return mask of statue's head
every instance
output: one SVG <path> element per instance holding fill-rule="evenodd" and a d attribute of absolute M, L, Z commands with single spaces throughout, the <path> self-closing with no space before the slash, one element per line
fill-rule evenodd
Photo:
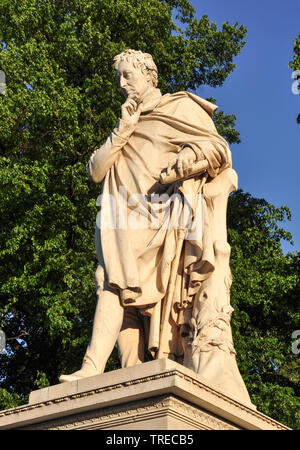
<path fill-rule="evenodd" d="M 150 88 L 156 87 L 158 83 L 158 71 L 151 55 L 143 52 L 129 49 L 114 57 L 114 61 L 113 65 L 116 71 L 120 86 L 121 89 L 125 96 L 132 95 L 136 95 L 141 98 L 146 94 Z"/>

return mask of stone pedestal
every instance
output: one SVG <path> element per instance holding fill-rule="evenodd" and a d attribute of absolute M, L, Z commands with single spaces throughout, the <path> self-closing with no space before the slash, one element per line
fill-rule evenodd
<path fill-rule="evenodd" d="M 283 430 L 288 428 L 256 410 L 255 405 L 243 404 L 223 393 L 205 379 L 179 364 L 167 359 L 161 359 L 132 367 L 118 370 L 76 381 L 56 385 L 32 392 L 29 399 L 29 404 L 0 412 L 0 429 L 55 430 L 92 429 L 117 430 Z"/>

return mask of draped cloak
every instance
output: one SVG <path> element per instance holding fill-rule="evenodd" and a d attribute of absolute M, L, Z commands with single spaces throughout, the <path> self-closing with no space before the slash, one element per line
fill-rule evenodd
<path fill-rule="evenodd" d="M 172 262 L 175 257 L 178 239 L 178 229 L 182 227 L 189 231 L 184 242 L 178 270 L 172 312 L 173 319 L 179 325 L 185 321 L 183 312 L 191 308 L 193 297 L 202 283 L 214 271 L 214 252 L 206 210 L 208 206 L 202 195 L 204 185 L 226 168 L 231 166 L 231 154 L 227 142 L 218 134 L 212 119 L 216 106 L 189 92 L 179 92 L 162 96 L 157 88 L 149 101 L 144 104 L 139 120 L 134 130 L 126 136 L 119 134 L 118 125 L 103 146 L 96 150 L 91 157 L 87 168 L 92 179 L 97 182 L 104 180 L 102 193 L 99 199 L 100 213 L 97 218 L 96 237 L 96 247 L 99 263 L 104 271 L 107 284 L 118 292 L 124 308 L 128 305 L 138 307 L 143 314 L 160 319 L 160 305 L 167 292 Z M 159 182 L 161 173 L 185 145 L 191 147 L 196 154 L 196 161 L 204 157 L 208 160 L 209 168 L 206 173 L 182 182 L 163 185 Z M 155 348 L 158 344 L 149 343 L 149 348 Z"/>

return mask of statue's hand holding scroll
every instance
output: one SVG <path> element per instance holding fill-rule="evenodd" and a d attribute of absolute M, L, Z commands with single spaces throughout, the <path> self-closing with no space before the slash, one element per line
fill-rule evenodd
<path fill-rule="evenodd" d="M 180 178 L 182 178 L 189 175 L 191 171 L 193 163 L 196 161 L 196 156 L 194 151 L 189 147 L 184 147 L 178 154 L 176 159 L 170 161 L 168 166 L 167 173 L 171 170 L 174 164 Z"/>
<path fill-rule="evenodd" d="M 201 160 L 196 163 L 196 156 L 195 152 L 191 148 L 187 146 L 182 149 L 178 154 L 176 158 L 173 159 L 169 162 L 168 167 L 165 171 L 163 171 L 160 177 L 160 181 L 162 184 L 166 184 L 174 182 L 194 176 L 203 172 L 208 168 L 208 164 L 207 160 L 203 156 L 203 160 Z"/>

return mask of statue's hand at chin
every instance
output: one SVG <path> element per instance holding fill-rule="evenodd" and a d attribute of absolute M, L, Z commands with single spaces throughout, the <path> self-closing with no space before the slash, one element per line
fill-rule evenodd
<path fill-rule="evenodd" d="M 131 93 L 127 96 L 126 100 L 122 106 L 121 110 L 122 114 L 122 120 L 125 126 L 134 127 L 137 123 L 138 122 L 141 111 L 141 104 L 142 104 L 141 100 L 136 93 Z"/>

